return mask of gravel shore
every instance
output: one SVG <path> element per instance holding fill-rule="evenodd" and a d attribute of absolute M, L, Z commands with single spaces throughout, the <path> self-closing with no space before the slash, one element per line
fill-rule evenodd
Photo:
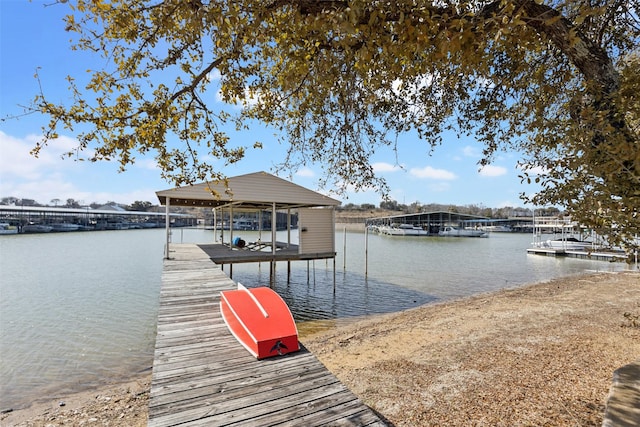
<path fill-rule="evenodd" d="M 640 358 L 640 327 L 629 320 L 640 314 L 640 272 L 627 272 L 614 274 L 597 274 L 567 278 L 418 308 L 403 312 L 351 321 L 314 322 L 301 325 L 301 340 L 344 384 L 394 426 L 501 426 L 533 425 L 566 426 L 600 426 L 614 369 Z M 68 396 L 0 415 L 0 426 L 146 426 L 150 374 L 130 382 Z"/>

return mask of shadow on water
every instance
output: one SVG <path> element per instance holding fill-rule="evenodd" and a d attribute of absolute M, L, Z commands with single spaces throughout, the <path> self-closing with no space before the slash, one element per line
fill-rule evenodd
<path fill-rule="evenodd" d="M 396 285 L 365 277 L 360 274 L 350 272 L 336 271 L 334 293 L 333 270 L 328 268 L 316 269 L 297 268 L 292 270 L 289 279 L 286 271 L 277 271 L 273 289 L 279 293 L 288 304 L 296 322 L 337 319 L 402 311 L 436 301 L 436 297 L 414 290 L 403 288 Z M 234 269 L 233 279 L 248 287 L 269 286 L 269 273 L 267 269 L 259 269 L 238 271 Z"/>

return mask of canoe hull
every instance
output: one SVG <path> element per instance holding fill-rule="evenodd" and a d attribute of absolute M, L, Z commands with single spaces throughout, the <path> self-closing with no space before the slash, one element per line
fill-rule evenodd
<path fill-rule="evenodd" d="M 299 350 L 299 345 L 296 326 L 290 311 L 283 299 L 272 289 L 263 287 L 248 289 L 239 284 L 239 290 L 221 291 L 220 307 L 223 320 L 236 339 L 257 359 L 262 359 L 294 352 Z"/>

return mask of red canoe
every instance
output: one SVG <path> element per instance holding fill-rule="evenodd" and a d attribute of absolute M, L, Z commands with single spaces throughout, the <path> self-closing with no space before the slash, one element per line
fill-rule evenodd
<path fill-rule="evenodd" d="M 224 322 L 235 337 L 250 353 L 258 359 L 281 355 L 299 350 L 297 330 L 293 317 L 285 301 L 272 289 L 265 287 L 253 288 L 249 289 L 238 283 L 238 290 L 226 291 L 221 292 L 220 308 Z"/>

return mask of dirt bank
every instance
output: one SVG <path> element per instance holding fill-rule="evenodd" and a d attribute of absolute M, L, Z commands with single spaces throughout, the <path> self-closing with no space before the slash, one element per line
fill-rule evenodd
<path fill-rule="evenodd" d="M 397 426 L 484 426 L 545 425 L 600 426 L 613 370 L 640 357 L 640 328 L 633 326 L 624 313 L 640 314 L 640 273 L 624 273 L 576 277 L 439 304 L 370 319 L 307 337 L 304 344 L 361 399 Z"/>

